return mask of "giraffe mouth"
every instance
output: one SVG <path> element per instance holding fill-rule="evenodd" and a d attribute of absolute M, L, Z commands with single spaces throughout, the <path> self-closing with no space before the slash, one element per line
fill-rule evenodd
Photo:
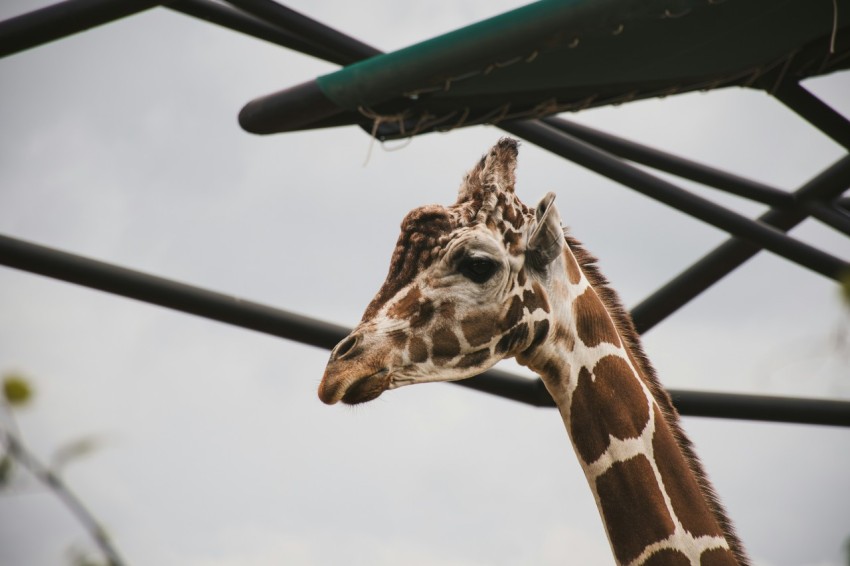
<path fill-rule="evenodd" d="M 350 405 L 361 404 L 373 400 L 382 394 L 390 386 L 390 371 L 386 368 L 382 368 L 376 372 L 359 378 L 350 384 L 342 396 L 341 401 L 346 404 Z"/>

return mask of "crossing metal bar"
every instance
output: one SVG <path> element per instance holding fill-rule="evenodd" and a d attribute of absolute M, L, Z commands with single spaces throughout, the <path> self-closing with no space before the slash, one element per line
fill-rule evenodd
<path fill-rule="evenodd" d="M 268 334 L 323 348 L 330 349 L 351 331 L 345 327 L 211 291 L 16 239 L 0 235 L 0 264 L 146 302 Z M 821 400 L 780 398 L 670 390 L 679 412 L 688 415 L 844 426 L 850 426 L 850 402 Z M 555 406 L 540 379 L 531 379 L 496 370 L 491 370 L 477 377 L 456 382 L 456 384 L 540 407 Z"/>
<path fill-rule="evenodd" d="M 208 0 L 175 0 L 170 4 L 165 6 L 175 11 L 242 33 L 309 55 L 328 61 L 342 65 L 347 62 L 334 51 L 329 50 L 323 45 L 308 40 L 227 5 L 215 3 Z"/>
<path fill-rule="evenodd" d="M 349 64 L 381 54 L 381 51 L 360 41 L 275 2 L 271 0 L 226 0 L 231 4 L 244 11 L 270 24 L 289 31 L 303 38 L 311 43 L 325 46 L 327 50 L 336 54 L 334 62 L 344 65 Z"/>
<path fill-rule="evenodd" d="M 850 264 L 825 252 L 790 237 L 775 228 L 752 220 L 649 174 L 602 150 L 537 120 L 503 122 L 499 124 L 501 128 L 587 168 L 625 185 L 674 208 L 737 236 L 754 242 L 773 252 L 834 280 L 839 280 L 850 268 Z"/>
<path fill-rule="evenodd" d="M 733 194 L 776 207 L 792 207 L 795 203 L 793 197 L 785 191 L 690 160 L 601 131 L 561 118 L 551 117 L 540 120 L 557 129 L 622 158 L 638 163 Z"/>
<path fill-rule="evenodd" d="M 843 147 L 850 150 L 850 122 L 843 116 L 798 83 L 794 82 L 787 82 L 771 94 L 782 103 Z"/>
<path fill-rule="evenodd" d="M 683 415 L 758 421 L 841 426 L 850 426 L 850 402 L 834 400 L 691 391 L 670 389 L 669 393 L 678 412 Z M 540 379 L 530 379 L 497 370 L 491 370 L 482 376 L 453 383 L 539 407 L 556 407 L 554 402 Z"/>
<path fill-rule="evenodd" d="M 159 1 L 149 0 L 67 0 L 0 22 L 0 58 L 101 25 L 148 9 L 163 3 Z"/>
<path fill-rule="evenodd" d="M 806 211 L 813 217 L 834 229 L 850 237 L 850 217 L 845 210 L 819 202 L 806 203 Z"/>
<path fill-rule="evenodd" d="M 248 301 L 240 298 L 211 291 L 31 243 L 0 235 L 0 264 L 150 303 L 315 346 L 330 349 L 350 332 L 346 328 Z"/>
<path fill-rule="evenodd" d="M 644 333 L 761 251 L 760 247 L 740 238 L 732 237 L 713 250 L 653 293 L 632 309 L 631 313 L 638 332 Z M 822 200 L 829 201 L 841 195 L 850 185 L 850 154 L 833 164 L 793 193 L 796 199 L 802 203 Z M 801 207 L 797 209 L 771 209 L 759 217 L 759 221 L 787 232 L 807 218 L 808 214 Z"/>

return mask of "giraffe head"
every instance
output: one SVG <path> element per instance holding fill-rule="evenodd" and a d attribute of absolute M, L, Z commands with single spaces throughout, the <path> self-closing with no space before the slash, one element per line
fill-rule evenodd
<path fill-rule="evenodd" d="M 534 210 L 525 206 L 514 194 L 517 141 L 506 138 L 499 141 L 466 176 L 460 188 L 457 202 L 451 206 L 430 205 L 412 210 L 402 222 L 401 233 L 393 255 L 387 279 L 366 310 L 359 325 L 333 349 L 318 392 L 322 402 L 355 404 L 372 400 L 386 390 L 414 383 L 459 380 L 477 375 L 504 358 L 521 355 L 540 345 L 546 338 L 553 323 L 547 289 L 554 263 L 561 260 L 565 239 L 552 193 L 547 194 Z"/>

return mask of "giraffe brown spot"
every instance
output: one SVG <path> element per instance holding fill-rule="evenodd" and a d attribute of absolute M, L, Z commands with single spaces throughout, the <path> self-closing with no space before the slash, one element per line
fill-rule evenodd
<path fill-rule="evenodd" d="M 461 328 L 466 341 L 473 347 L 479 346 L 490 341 L 495 333 L 495 325 L 493 319 L 489 316 L 477 313 L 464 318 L 461 322 Z"/>
<path fill-rule="evenodd" d="M 516 222 L 517 212 L 513 207 L 509 205 L 505 202 L 503 203 L 504 207 L 503 217 L 506 221 L 512 225 Z"/>
<path fill-rule="evenodd" d="M 520 321 L 523 313 L 523 302 L 521 298 L 516 295 L 512 297 L 509 307 L 505 316 L 500 323 L 499 331 L 504 331 L 513 327 Z"/>
<path fill-rule="evenodd" d="M 623 359 L 615 356 L 605 356 L 593 367 L 594 381 L 586 367 L 580 369 L 577 385 L 572 398 L 570 416 L 570 426 L 576 449 L 583 461 L 589 465 L 605 453 L 609 444 L 609 435 L 619 439 L 638 438 L 649 420 L 649 408 L 647 398 L 636 377 Z"/>
<path fill-rule="evenodd" d="M 362 320 L 371 319 L 382 307 L 405 287 L 412 282 L 416 275 L 431 264 L 435 260 L 431 250 L 440 239 L 450 234 L 455 227 L 455 222 L 447 208 L 432 204 L 412 210 L 403 220 L 401 226 L 401 233 L 395 247 L 387 276 L 382 286 L 365 311 Z"/>
<path fill-rule="evenodd" d="M 690 560 L 685 554 L 678 550 L 665 548 L 655 552 L 648 559 L 643 562 L 641 566 L 690 566 L 691 564 Z"/>
<path fill-rule="evenodd" d="M 526 282 L 527 279 L 524 267 L 518 271 L 517 276 L 517 284 L 520 286 L 524 286 Z"/>
<path fill-rule="evenodd" d="M 522 238 L 521 234 L 510 229 L 506 229 L 504 233 L 503 240 L 506 247 L 511 255 L 518 255 L 522 253 L 522 248 L 521 244 Z"/>
<path fill-rule="evenodd" d="M 512 329 L 500 339 L 496 346 L 496 353 L 503 354 L 513 350 L 517 346 L 523 343 L 528 339 L 529 333 L 528 325 L 525 322 Z"/>
<path fill-rule="evenodd" d="M 701 554 L 700 559 L 701 566 L 738 566 L 739 563 L 732 551 L 722 548 L 716 548 L 707 550 Z"/>
<path fill-rule="evenodd" d="M 410 340 L 408 350 L 411 361 L 415 363 L 422 363 L 428 359 L 428 351 L 426 343 L 420 337 L 413 336 Z"/>
<path fill-rule="evenodd" d="M 525 223 L 525 219 L 523 209 L 515 210 L 515 213 L 510 221 L 512 226 L 516 229 L 520 229 Z M 524 208 L 524 205 L 518 202 L 516 203 Z"/>
<path fill-rule="evenodd" d="M 574 336 L 565 325 L 556 323 L 555 326 L 554 337 L 554 341 L 562 346 L 565 352 L 572 352 L 575 345 L 575 338 Z"/>
<path fill-rule="evenodd" d="M 566 268 L 569 282 L 572 284 L 578 284 L 581 280 L 581 271 L 577 262 L 572 252 L 565 253 L 566 264 Z"/>
<path fill-rule="evenodd" d="M 526 351 L 530 351 L 538 347 L 546 338 L 548 334 L 550 325 L 548 320 L 544 319 L 535 322 L 532 342 L 526 350 Z"/>
<path fill-rule="evenodd" d="M 484 363 L 489 358 L 491 353 L 489 349 L 482 349 L 463 356 L 457 364 L 456 367 L 461 368 L 465 368 L 478 366 Z"/>
<path fill-rule="evenodd" d="M 524 305 L 531 314 L 536 310 L 540 309 L 549 314 L 550 308 L 545 293 L 540 285 L 535 281 L 532 285 L 532 290 L 526 289 L 523 294 L 523 299 Z"/>
<path fill-rule="evenodd" d="M 388 310 L 388 316 L 399 319 L 405 319 L 411 317 L 418 309 L 419 299 L 422 298 L 422 294 L 418 286 L 414 286 L 399 300 Z"/>
<path fill-rule="evenodd" d="M 629 460 L 615 463 L 595 481 L 602 513 L 615 555 L 619 563 L 626 564 L 638 557 L 646 546 L 668 538 L 676 529 L 667 509 L 662 493 L 657 484 L 651 465 L 645 457 L 641 455 Z"/>
<path fill-rule="evenodd" d="M 560 361 L 553 359 L 546 361 L 540 371 L 542 375 L 543 375 L 554 380 L 560 379 L 564 374 L 565 367 Z"/>
<path fill-rule="evenodd" d="M 685 530 L 695 536 L 723 536 L 722 531 L 715 517 L 705 505 L 697 505 L 693 502 L 704 501 L 703 493 L 690 467 L 672 433 L 662 416 L 658 408 L 655 408 L 656 427 L 653 443 L 655 458 L 663 483 L 670 498 L 673 509 Z"/>
<path fill-rule="evenodd" d="M 454 303 L 450 302 L 444 302 L 440 304 L 437 310 L 440 317 L 450 322 L 455 316 L 455 307 Z"/>
<path fill-rule="evenodd" d="M 394 348 L 399 349 L 404 347 L 407 341 L 407 337 L 405 333 L 400 331 L 396 332 L 392 332 L 388 335 L 390 338 Z"/>
<path fill-rule="evenodd" d="M 410 324 L 412 328 L 419 328 L 429 323 L 434 316 L 435 310 L 433 302 L 427 299 L 420 302 L 417 309 L 409 318 Z"/>
<path fill-rule="evenodd" d="M 592 288 L 588 287 L 573 303 L 573 315 L 576 321 L 578 336 L 587 347 L 594 347 L 602 343 L 610 343 L 619 348 L 621 342 L 613 322 L 600 298 Z"/>
<path fill-rule="evenodd" d="M 432 337 L 432 353 L 435 358 L 452 358 L 456 356 L 460 353 L 460 344 L 454 332 L 446 328 L 439 328 L 434 333 Z"/>

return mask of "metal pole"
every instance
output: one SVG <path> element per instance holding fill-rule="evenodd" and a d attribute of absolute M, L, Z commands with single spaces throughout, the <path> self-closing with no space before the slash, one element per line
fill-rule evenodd
<path fill-rule="evenodd" d="M 850 426 L 850 402 L 829 400 L 734 394 L 670 390 L 669 392 L 678 411 L 682 414 L 707 417 L 805 424 L 814 424 L 840 426 Z"/>
<path fill-rule="evenodd" d="M 850 237 L 850 216 L 845 210 L 819 202 L 806 203 L 806 210 L 813 217 L 836 230 Z"/>
<path fill-rule="evenodd" d="M 778 100 L 820 130 L 834 141 L 850 151 L 850 122 L 844 116 L 837 112 L 799 84 L 795 82 L 787 82 L 771 94 Z"/>
<path fill-rule="evenodd" d="M 23 241 L 0 235 L 0 264 L 177 310 L 315 346 L 330 349 L 350 331 L 343 327 L 244 300 L 240 298 L 207 290 Z"/>
<path fill-rule="evenodd" d="M 638 332 L 644 333 L 761 251 L 761 247 L 734 236 L 716 248 L 657 290 L 632 309 L 631 313 Z M 850 184 L 850 155 L 834 163 L 795 192 L 793 197 L 802 202 L 821 200 L 831 200 L 843 193 Z M 807 213 L 801 207 L 795 210 L 771 209 L 758 218 L 761 222 L 786 231 L 791 229 L 808 217 Z"/>
<path fill-rule="evenodd" d="M 67 0 L 0 22 L 0 58 L 95 27 L 151 8 L 163 2 L 148 0 Z"/>
<path fill-rule="evenodd" d="M 334 51 L 327 49 L 323 45 L 314 43 L 303 38 L 229 6 L 204 0 L 175 0 L 167 7 L 175 11 L 245 34 L 328 61 L 342 65 L 347 62 Z"/>
<path fill-rule="evenodd" d="M 380 50 L 368 45 L 277 3 L 272 0 L 227 0 L 230 4 L 255 16 L 260 19 L 278 27 L 292 32 L 312 43 L 322 45 L 329 51 L 336 53 L 336 62 L 346 65 L 381 54 Z"/>
<path fill-rule="evenodd" d="M 622 158 L 635 162 L 733 194 L 776 207 L 790 207 L 795 204 L 792 196 L 785 191 L 748 179 L 741 177 L 653 148 L 649 147 L 579 124 L 560 118 L 542 118 L 544 123 Z"/>
<path fill-rule="evenodd" d="M 330 349 L 351 331 L 344 327 L 215 292 L 0 235 L 0 264 L 177 310 L 314 346 Z M 705 393 L 670 390 L 681 413 L 717 417 L 850 426 L 850 402 L 785 399 L 774 402 L 769 398 L 754 396 Z M 453 383 L 540 407 L 553 407 L 554 403 L 540 380 L 517 376 L 498 370 L 491 370 L 477 377 Z"/>
<path fill-rule="evenodd" d="M 623 184 L 674 208 L 737 236 L 758 244 L 780 256 L 784 257 L 834 280 L 839 280 L 850 268 L 850 264 L 825 252 L 789 237 L 780 231 L 767 225 L 754 221 L 680 188 L 626 163 L 614 156 L 539 121 L 529 120 L 505 122 L 498 124 L 501 128 L 587 168 Z"/>

